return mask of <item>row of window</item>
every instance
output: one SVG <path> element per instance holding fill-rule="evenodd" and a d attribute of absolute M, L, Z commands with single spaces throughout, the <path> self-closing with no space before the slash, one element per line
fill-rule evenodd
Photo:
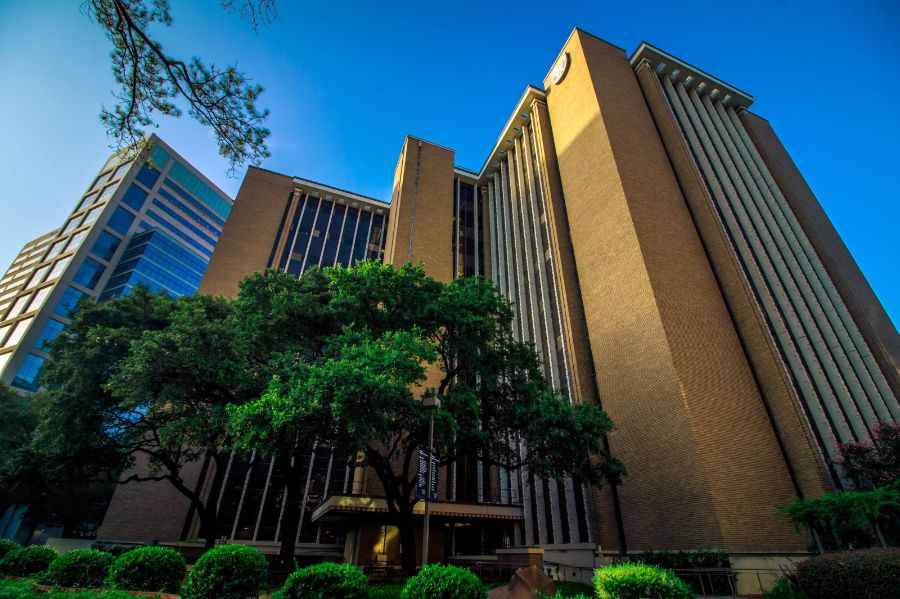
<path fill-rule="evenodd" d="M 189 244 L 199 252 L 208 257 L 212 257 L 212 251 L 201 244 L 191 236 L 177 227 L 171 220 L 164 216 L 153 210 L 148 210 L 145 215 L 152 219 L 163 229 L 167 232 L 180 238 Z"/>

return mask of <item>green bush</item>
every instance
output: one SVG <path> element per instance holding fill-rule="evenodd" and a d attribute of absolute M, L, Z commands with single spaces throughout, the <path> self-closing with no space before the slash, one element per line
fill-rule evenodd
<path fill-rule="evenodd" d="M 0 573 L 10 576 L 28 577 L 44 572 L 50 564 L 58 555 L 54 549 L 40 545 L 33 545 L 16 549 L 6 554 L 0 564 Z"/>
<path fill-rule="evenodd" d="M 113 555 L 92 549 L 81 549 L 72 551 L 59 556 L 51 564 L 42 578 L 42 583 L 65 587 L 99 588 L 103 583 L 114 560 Z"/>
<path fill-rule="evenodd" d="M 318 564 L 298 569 L 289 576 L 281 589 L 272 599 L 368 599 L 368 581 L 364 573 L 357 567 L 351 564 L 340 564 L 328 562 Z"/>
<path fill-rule="evenodd" d="M 694 599 L 695 595 L 686 583 L 674 575 L 672 571 L 644 564 L 635 563 L 608 566 L 596 570 L 594 574 L 594 582 L 597 594 L 600 599 Z"/>
<path fill-rule="evenodd" d="M 257 598 L 260 589 L 266 584 L 268 573 L 268 563 L 265 557 L 257 550 L 244 545 L 221 545 L 206 552 L 199 558 L 189 574 L 183 595 L 189 599 L 236 599 Z"/>
<path fill-rule="evenodd" d="M 6 554 L 17 549 L 21 548 L 21 545 L 14 541 L 4 539 L 0 539 L 0 562 L 4 558 Z"/>
<path fill-rule="evenodd" d="M 677 576 L 686 582 L 696 594 L 701 594 L 705 591 L 712 594 L 725 595 L 731 595 L 734 588 L 733 581 L 734 575 L 731 571 L 718 573 L 704 572 L 694 574 L 680 571 L 699 569 L 725 569 L 730 570 L 732 565 L 729 554 L 723 550 L 706 549 L 689 551 L 646 551 L 630 555 L 617 561 L 617 563 L 641 563 L 675 571 Z"/>
<path fill-rule="evenodd" d="M 888 597 L 896 597 L 900 586 L 900 549 L 871 549 L 825 554 L 807 560 L 798 565 L 796 577 L 798 587 L 807 595 L 808 599 L 880 599 Z"/>
<path fill-rule="evenodd" d="M 806 595 L 796 587 L 796 585 L 789 580 L 783 578 L 776 581 L 771 590 L 764 594 L 764 599 L 807 599 Z"/>
<path fill-rule="evenodd" d="M 400 599 L 484 599 L 487 595 L 486 590 L 477 576 L 467 569 L 450 565 L 431 564 L 423 567 L 421 571 L 407 581 L 400 595 Z"/>
<path fill-rule="evenodd" d="M 184 558 L 177 550 L 164 547 L 142 547 L 128 551 L 115 559 L 109 571 L 106 582 L 110 588 L 121 590 L 172 593 L 178 593 L 185 575 L 186 567 Z"/>

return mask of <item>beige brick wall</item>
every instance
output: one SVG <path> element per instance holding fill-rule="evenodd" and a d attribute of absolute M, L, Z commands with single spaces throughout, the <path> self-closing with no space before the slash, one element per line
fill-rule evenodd
<path fill-rule="evenodd" d="M 250 166 L 242 183 L 231 213 L 224 228 L 199 288 L 199 292 L 232 297 L 237 294 L 239 282 L 247 275 L 265 270 L 277 233 L 279 224 L 294 187 L 290 177 Z"/>
<path fill-rule="evenodd" d="M 736 333 L 636 79 L 623 51 L 576 29 L 565 48 L 572 62 L 561 84 L 549 87 L 547 100 L 601 402 L 619 427 L 610 437 L 613 451 L 623 458 L 631 472 L 620 493 L 629 549 L 710 547 L 763 550 L 803 549 L 808 542 L 774 514 L 774 505 L 788 500 L 794 489 Z"/>
<path fill-rule="evenodd" d="M 423 262 L 429 275 L 440 281 L 449 282 L 453 277 L 452 233 L 453 213 L 453 151 L 423 140 L 408 136 L 404 144 L 395 174 L 384 262 L 398 266 L 408 262 Z"/>
<path fill-rule="evenodd" d="M 150 482 L 133 482 L 121 485 L 115 491 L 98 533 L 98 540 L 107 542 L 118 541 L 144 542 L 154 540 L 162 542 L 175 542 L 180 540 L 189 513 L 190 505 L 189 500 L 168 481 L 152 481 Z M 187 464 L 181 471 L 183 479 L 191 486 L 196 485 L 202 470 L 202 461 Z M 124 478 L 136 471 L 143 475 L 149 474 L 149 463 L 146 457 L 142 456 L 137 461 L 133 470 L 125 473 Z"/>
<path fill-rule="evenodd" d="M 738 260 L 684 139 L 665 99 L 657 76 L 647 67 L 638 70 L 638 78 L 706 252 L 714 271 L 763 399 L 768 407 L 773 426 L 782 444 L 799 495 L 810 497 L 822 494 L 827 488 L 824 476 L 824 463 L 816 446 L 811 428 L 803 411 L 787 370 L 780 358 L 777 347 Z"/>

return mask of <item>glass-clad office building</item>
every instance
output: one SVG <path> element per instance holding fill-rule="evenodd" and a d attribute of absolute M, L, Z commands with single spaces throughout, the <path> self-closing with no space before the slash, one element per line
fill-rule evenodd
<path fill-rule="evenodd" d="M 158 137 L 151 135 L 145 154 L 135 160 L 119 152 L 108 158 L 61 227 L 25 245 L 0 282 L 0 380 L 23 392 L 39 389 L 41 368 L 49 356 L 47 345 L 68 325 L 70 312 L 84 296 L 105 299 L 126 293 L 139 283 L 155 291 L 163 291 L 175 297 L 196 291 L 234 201 Z"/>

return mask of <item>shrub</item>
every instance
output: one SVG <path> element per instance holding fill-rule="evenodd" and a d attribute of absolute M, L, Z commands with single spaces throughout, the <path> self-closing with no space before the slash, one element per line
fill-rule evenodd
<path fill-rule="evenodd" d="M 6 575 L 13 576 L 27 577 L 42 573 L 58 555 L 54 549 L 40 545 L 33 545 L 19 548 L 7 553 L 0 564 L 0 572 Z"/>
<path fill-rule="evenodd" d="M 615 565 L 597 569 L 594 574 L 594 580 L 597 596 L 601 599 L 694 599 L 695 595 L 686 583 L 674 575 L 672 571 L 644 564 L 635 563 L 629 564 Z"/>
<path fill-rule="evenodd" d="M 734 588 L 732 580 L 734 576 L 732 572 L 725 572 L 717 573 L 705 572 L 693 574 L 689 572 L 678 572 L 683 570 L 704 569 L 731 569 L 732 564 L 727 551 L 706 549 L 707 550 L 679 551 L 646 551 L 634 554 L 617 561 L 617 563 L 641 563 L 675 571 L 677 576 L 686 582 L 696 594 L 702 594 L 704 591 L 719 595 L 731 595 Z"/>
<path fill-rule="evenodd" d="M 268 573 L 268 564 L 266 558 L 257 550 L 244 545 L 221 545 L 206 552 L 199 558 L 190 573 L 184 591 L 185 597 L 191 599 L 237 599 L 256 598 L 261 587 L 266 584 Z"/>
<path fill-rule="evenodd" d="M 21 545 L 14 541 L 4 539 L 0 539 L 0 561 L 2 561 L 6 554 L 17 549 L 21 548 Z"/>
<path fill-rule="evenodd" d="M 177 593 L 185 576 L 186 567 L 184 557 L 174 549 L 163 547 L 142 547 L 128 551 L 115 559 L 109 571 L 106 582 L 110 588 L 121 590 L 172 593 Z"/>
<path fill-rule="evenodd" d="M 487 595 L 484 587 L 478 577 L 467 569 L 449 565 L 432 564 L 424 566 L 418 574 L 408 580 L 400 595 L 400 599 L 484 599 Z"/>
<path fill-rule="evenodd" d="M 51 564 L 42 578 L 43 583 L 65 587 L 98 588 L 102 585 L 114 560 L 113 555 L 92 549 L 81 549 L 72 551 L 59 556 Z"/>
<path fill-rule="evenodd" d="M 870 599 L 895 596 L 900 586 L 900 549 L 893 549 L 872 549 L 826 554 L 812 558 L 799 564 L 796 575 L 797 585 L 810 599 Z"/>
<path fill-rule="evenodd" d="M 349 564 L 340 564 L 328 562 L 318 564 L 298 569 L 289 576 L 280 591 L 274 597 L 278 599 L 368 599 L 368 581 L 364 573 L 356 566 Z"/>
<path fill-rule="evenodd" d="M 807 599 L 806 595 L 796 587 L 796 585 L 789 580 L 783 578 L 776 581 L 771 590 L 764 594 L 764 599 Z"/>

